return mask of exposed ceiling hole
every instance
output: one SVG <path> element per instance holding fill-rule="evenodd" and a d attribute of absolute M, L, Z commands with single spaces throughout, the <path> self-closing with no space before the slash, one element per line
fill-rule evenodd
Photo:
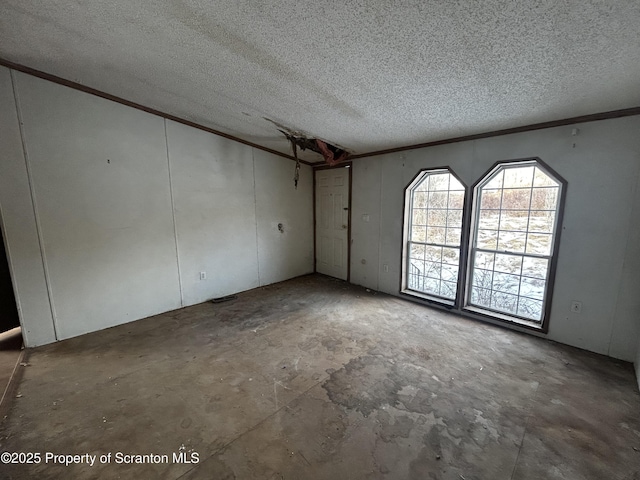
<path fill-rule="evenodd" d="M 307 134 L 303 132 L 290 129 L 275 121 L 265 117 L 263 118 L 277 126 L 279 130 L 287 139 L 291 143 L 294 155 L 297 160 L 297 147 L 304 151 L 309 150 L 320 154 L 328 165 L 332 166 L 338 163 L 345 161 L 349 156 L 349 152 L 343 148 Z"/>

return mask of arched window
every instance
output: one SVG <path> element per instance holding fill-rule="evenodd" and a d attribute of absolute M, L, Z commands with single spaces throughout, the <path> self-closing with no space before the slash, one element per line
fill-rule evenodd
<path fill-rule="evenodd" d="M 564 182 L 536 160 L 498 164 L 484 176 L 474 189 L 474 204 L 468 272 L 467 306 L 504 315 L 536 324 L 543 323 L 552 280 L 552 264 L 555 258 L 559 225 L 560 206 Z"/>
<path fill-rule="evenodd" d="M 405 200 L 403 250 L 402 293 L 443 304 L 473 316 L 479 315 L 544 330 L 549 312 L 559 237 L 562 207 L 566 182 L 540 161 L 530 160 L 497 163 L 473 188 L 473 204 L 471 214 L 465 215 L 465 186 L 448 167 L 421 171 L 405 189 Z"/>
<path fill-rule="evenodd" d="M 460 264 L 460 253 L 465 187 L 448 169 L 425 170 L 415 178 L 405 191 L 405 217 L 403 277 L 403 291 L 424 296 L 454 301 L 458 291 Z"/>

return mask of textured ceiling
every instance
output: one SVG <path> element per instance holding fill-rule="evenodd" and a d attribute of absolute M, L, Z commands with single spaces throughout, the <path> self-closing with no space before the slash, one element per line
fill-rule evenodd
<path fill-rule="evenodd" d="M 455 1 L 451 0 L 358 1 L 240 0 L 225 1 L 183 0 L 75 0 L 0 0 L 0 58 L 49 73 L 200 124 L 285 153 L 292 153 L 289 145 L 271 121 L 328 141 L 356 154 L 636 106 L 640 105 L 640 1 L 634 0 Z M 320 160 L 318 154 L 306 153 L 306 159 Z"/>

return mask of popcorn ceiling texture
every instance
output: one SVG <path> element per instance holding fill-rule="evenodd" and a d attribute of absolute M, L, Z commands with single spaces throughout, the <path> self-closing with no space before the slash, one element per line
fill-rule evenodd
<path fill-rule="evenodd" d="M 194 1 L 62 0 L 3 0 L 0 6 L 0 57 L 208 126 L 275 150 L 292 153 L 289 143 L 270 120 L 360 153 L 636 106 L 640 104 L 640 3 L 636 0 L 450 1 L 318 1 L 272 0 Z M 302 158 L 321 162 L 320 155 L 304 151 Z"/>

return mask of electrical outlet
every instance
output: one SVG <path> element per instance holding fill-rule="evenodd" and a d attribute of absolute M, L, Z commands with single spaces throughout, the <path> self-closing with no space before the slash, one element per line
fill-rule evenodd
<path fill-rule="evenodd" d="M 574 301 L 571 303 L 570 310 L 573 313 L 579 314 L 582 310 L 582 302 L 576 301 Z"/>
<path fill-rule="evenodd" d="M 202 271 L 204 272 L 200 272 L 200 280 L 206 280 L 207 276 L 206 272 Z"/>

